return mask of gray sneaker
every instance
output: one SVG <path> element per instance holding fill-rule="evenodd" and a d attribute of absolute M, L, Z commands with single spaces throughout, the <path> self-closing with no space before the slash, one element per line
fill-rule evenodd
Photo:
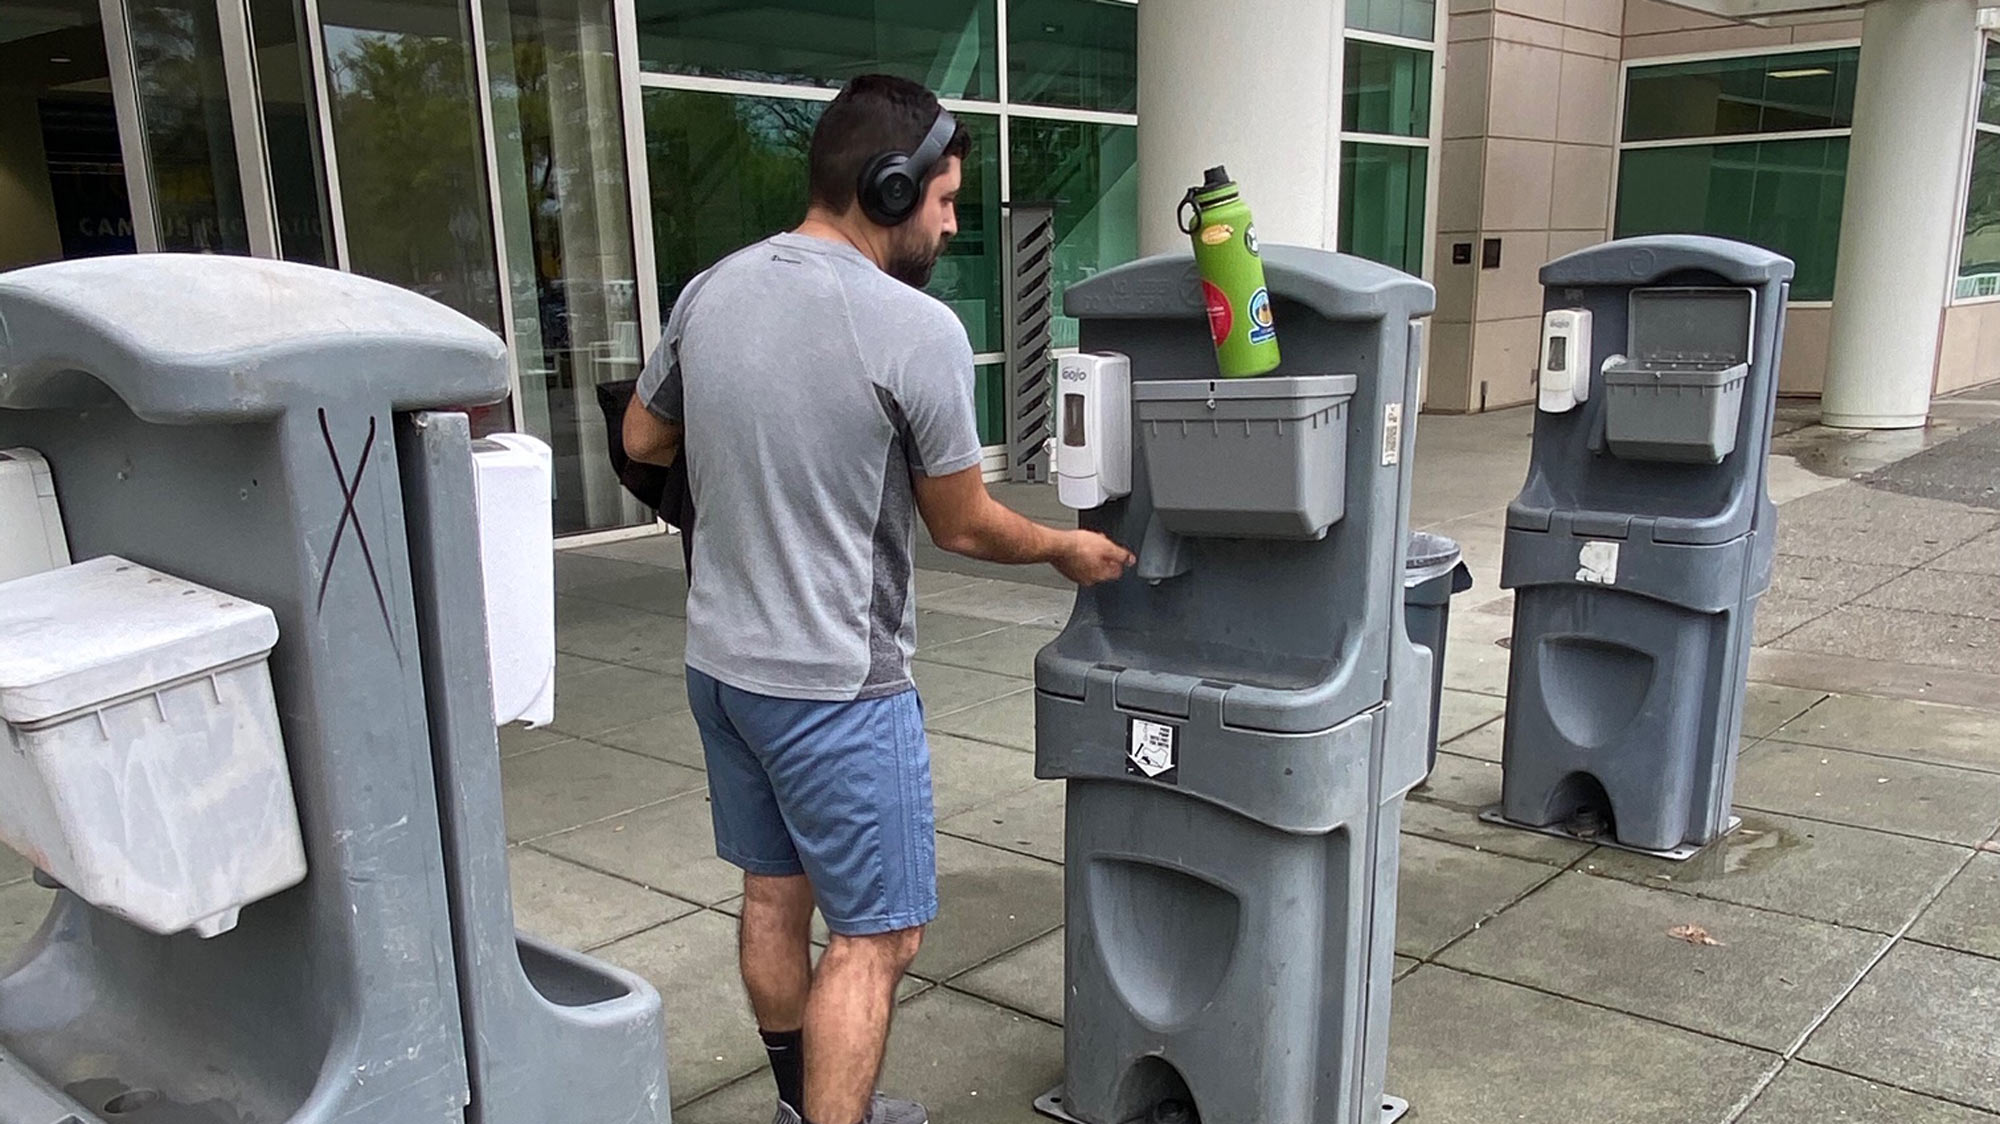
<path fill-rule="evenodd" d="M 917 1102 L 887 1097 L 878 1092 L 874 1096 L 865 1124 L 928 1124 L 929 1119 L 926 1109 Z"/>
<path fill-rule="evenodd" d="M 874 1097 L 864 1124 L 929 1124 L 928 1114 L 922 1105 L 912 1101 L 891 1098 L 878 1093 Z M 801 1114 L 780 1099 L 772 1124 L 802 1124 Z"/>

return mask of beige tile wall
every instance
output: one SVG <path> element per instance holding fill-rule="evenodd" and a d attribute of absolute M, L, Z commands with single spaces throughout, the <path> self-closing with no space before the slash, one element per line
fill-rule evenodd
<path fill-rule="evenodd" d="M 1601 241 L 1607 231 L 1624 0 L 1452 0 L 1447 40 L 1436 269 L 1439 303 L 1430 362 L 1428 409 L 1453 413 L 1497 408 L 1531 401 L 1542 296 L 1536 273 L 1552 257 Z M 1497 269 L 1482 268 L 1483 242 L 1498 238 L 1502 255 Z M 1472 263 L 1452 265 L 1452 246 L 1470 245 Z"/>
<path fill-rule="evenodd" d="M 1498 408 L 1532 401 L 1541 293 L 1536 277 L 1540 264 L 1604 240 L 1611 226 L 1622 60 L 1714 51 L 1739 50 L 1859 38 L 1858 21 L 1824 22 L 1769 29 L 1735 24 L 1655 0 L 1449 0 L 1435 276 L 1439 299 L 1431 346 L 1427 408 L 1448 413 Z M 1952 310 L 1940 375 L 1940 389 L 2000 376 L 2000 304 Z M 1832 312 L 1825 308 L 1794 308 L 1789 315 L 1780 387 L 1785 394 L 1817 394 L 1823 385 Z M 1481 268 L 1482 243 L 1498 238 L 1502 261 L 1497 269 Z M 1452 265 L 1453 246 L 1470 246 L 1472 263 Z"/>
<path fill-rule="evenodd" d="M 1832 314 L 1829 307 L 1801 307 L 1796 305 L 1787 309 L 1779 376 L 1780 395 L 1817 397 L 1823 388 L 1828 359 Z"/>
<path fill-rule="evenodd" d="M 2000 380 L 2000 302 L 1986 301 L 1978 303 L 1953 305 L 1946 308 L 1938 367 L 1936 392 L 1942 394 Z"/>

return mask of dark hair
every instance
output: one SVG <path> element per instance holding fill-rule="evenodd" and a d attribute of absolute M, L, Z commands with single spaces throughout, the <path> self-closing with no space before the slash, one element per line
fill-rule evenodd
<path fill-rule="evenodd" d="M 938 99 L 920 84 L 894 76 L 866 75 L 853 78 L 825 109 L 813 133 L 809 151 L 809 182 L 811 203 L 844 214 L 855 202 L 861 173 L 873 159 L 890 152 L 912 153 L 923 141 L 941 108 Z M 961 123 L 944 151 L 946 156 L 966 157 L 970 150 L 970 134 Z M 925 183 L 945 164 L 942 157 L 925 177 Z"/>

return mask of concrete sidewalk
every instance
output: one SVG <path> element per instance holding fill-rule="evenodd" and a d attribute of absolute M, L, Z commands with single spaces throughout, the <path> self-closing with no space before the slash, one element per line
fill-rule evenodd
<path fill-rule="evenodd" d="M 1761 607 L 1738 800 L 1745 827 L 1696 861 L 1675 865 L 1479 824 L 1474 813 L 1497 798 L 1512 597 L 1496 587 L 1504 507 L 1523 479 L 1531 414 L 1421 419 L 1415 521 L 1462 541 L 1478 584 L 1454 604 L 1437 775 L 1406 807 L 1390 1091 L 1414 1102 L 1413 1122 L 1588 1120 L 1598 1124 L 1781 1124 L 1840 1120 L 2000 1124 L 2000 852 L 2000 588 L 2000 400 L 1947 402 L 1927 433 L 1853 437 L 1817 430 L 1789 412 L 1772 477 L 1782 503 L 1777 584 Z M 506 809 L 522 927 L 644 973 L 666 997 L 676 1121 L 744 1123 L 768 1119 L 773 1093 L 734 969 L 738 874 L 713 856 L 700 749 L 679 678 L 684 587 L 674 540 L 647 539 L 559 555 L 559 716 L 550 730 L 504 734 Z M 998 571 L 924 550 L 918 674 L 933 737 L 943 909 L 905 990 L 884 1087 L 923 1099 L 941 1124 L 1035 1121 L 1029 1102 L 1061 1078 L 1062 786 L 1032 777 L 1032 655 L 1065 619 L 1072 597 L 1046 575 Z M 12 856 L 0 858 L 0 956 L 38 921 L 47 899 Z M 1006 490 L 1019 505 L 1058 516 L 1047 489 Z M 1667 934 L 1697 924 L 1721 943 L 1697 946 Z"/>

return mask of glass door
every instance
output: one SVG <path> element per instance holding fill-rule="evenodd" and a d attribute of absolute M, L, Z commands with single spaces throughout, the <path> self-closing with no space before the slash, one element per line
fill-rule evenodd
<path fill-rule="evenodd" d="M 282 244 L 267 144 L 259 75 L 258 30 L 262 31 L 276 80 L 300 73 L 294 60 L 286 59 L 283 38 L 252 27 L 252 0 L 100 0 L 112 97 L 115 105 L 136 246 L 140 250 L 232 254 L 324 260 L 325 252 L 297 252 L 312 241 L 310 234 L 294 234 L 289 248 Z M 324 180 L 319 167 L 309 164 L 311 178 Z"/>

